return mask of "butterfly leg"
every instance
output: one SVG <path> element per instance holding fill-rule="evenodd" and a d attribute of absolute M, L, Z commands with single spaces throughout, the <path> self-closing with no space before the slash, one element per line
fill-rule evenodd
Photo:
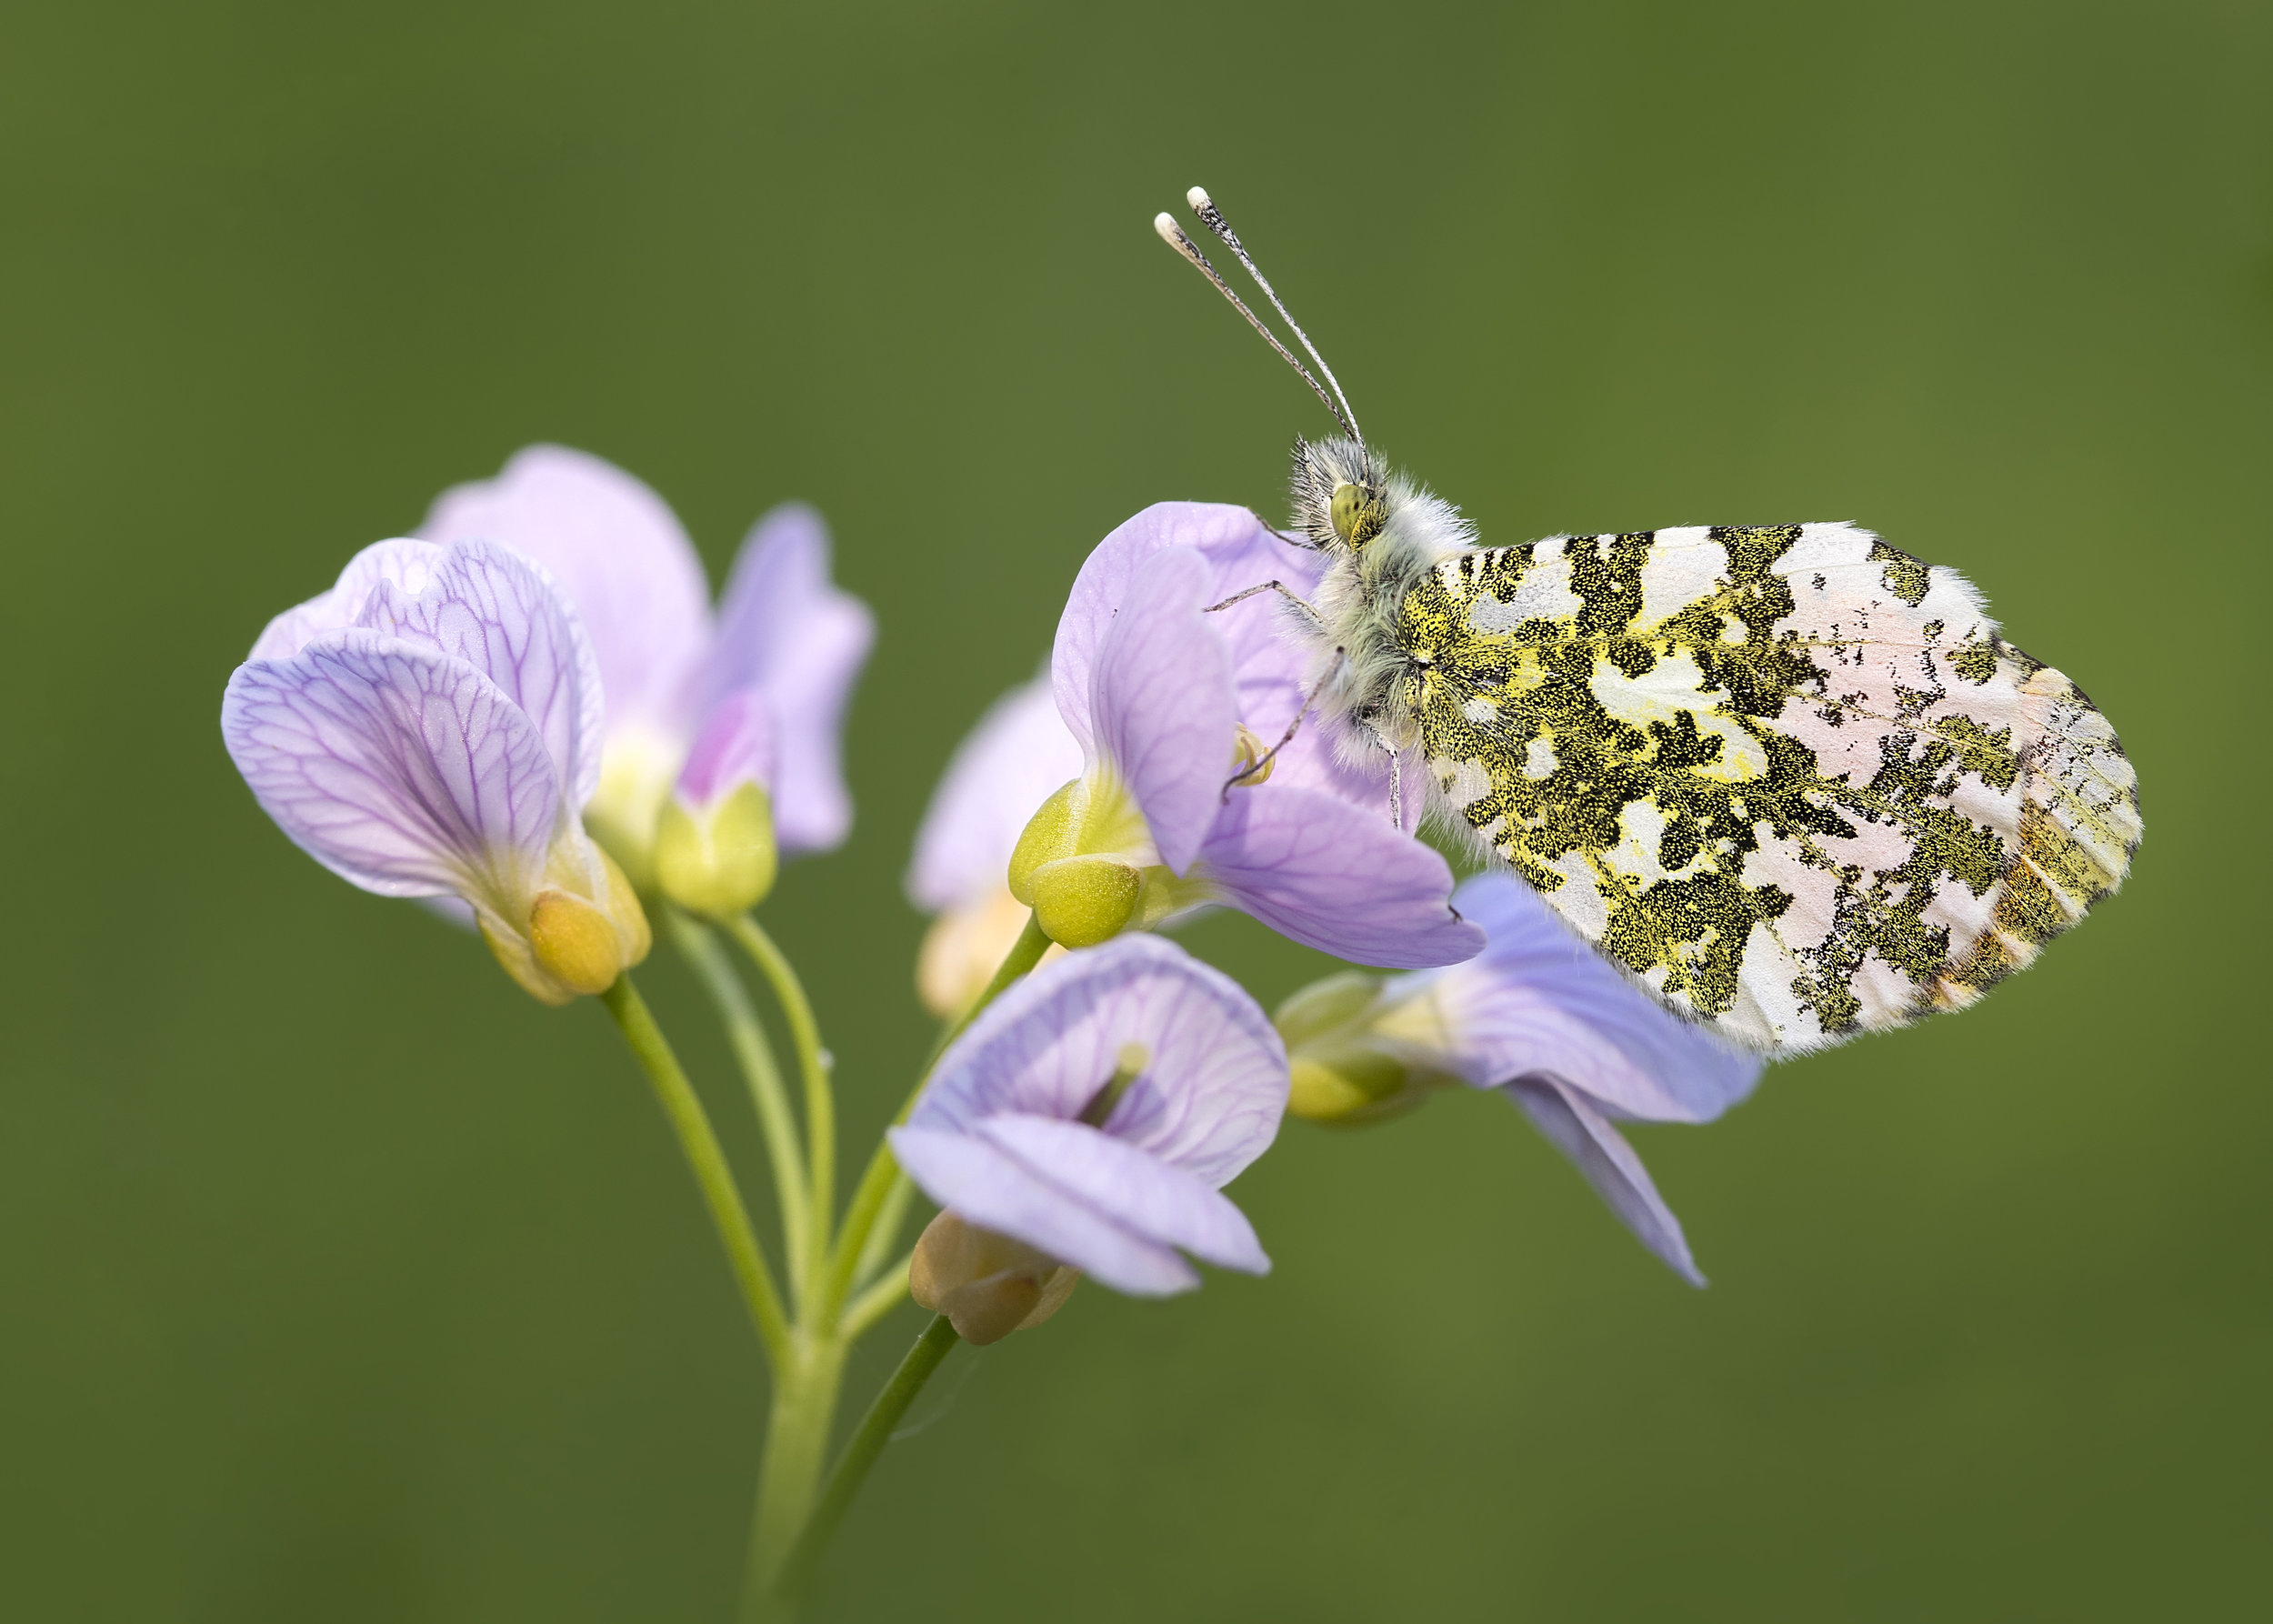
<path fill-rule="evenodd" d="M 1325 620 L 1314 606 L 1293 592 L 1281 582 L 1274 579 L 1240 591 L 1214 605 L 1207 606 L 1203 612 L 1211 613 L 1222 610 L 1266 591 L 1276 591 L 1288 603 L 1302 611 L 1319 630 L 1327 629 Z"/>
<path fill-rule="evenodd" d="M 1257 783 L 1267 774 L 1275 758 L 1296 737 L 1309 709 L 1324 688 L 1338 673 L 1346 659 L 1346 649 L 1337 647 L 1334 661 L 1303 697 L 1301 705 L 1279 739 L 1258 758 L 1233 774 L 1223 785 L 1220 802 L 1227 805 L 1230 790 L 1243 783 Z M 1258 587 L 1250 590 L 1260 591 L 1267 588 Z"/>

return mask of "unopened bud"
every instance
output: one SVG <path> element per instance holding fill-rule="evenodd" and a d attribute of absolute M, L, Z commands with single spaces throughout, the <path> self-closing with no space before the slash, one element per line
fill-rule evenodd
<path fill-rule="evenodd" d="M 1355 1126 L 1398 1114 L 1422 1102 L 1430 1086 L 1398 1059 L 1357 1046 L 1339 1046 L 1320 1051 L 1290 1057 L 1288 1113 L 1307 1120 L 1338 1126 Z"/>
<path fill-rule="evenodd" d="M 1447 1079 L 1415 1068 L 1373 1038 L 1372 1023 L 1380 1004 L 1381 978 L 1354 971 L 1329 977 L 1298 991 L 1279 1007 L 1273 1020 L 1287 1048 L 1290 1065 L 1289 1114 L 1312 1121 L 1340 1126 L 1356 1126 L 1401 1113 L 1417 1105 Z"/>
<path fill-rule="evenodd" d="M 646 915 L 621 868 L 597 844 L 578 830 L 556 845 L 548 861 L 547 881 L 530 901 L 526 921 L 517 927 L 486 907 L 477 907 L 477 923 L 484 938 L 504 968 L 532 995 L 554 1006 L 606 991 L 622 972 L 642 962 L 653 945 Z"/>
<path fill-rule="evenodd" d="M 1074 855 L 1079 832 L 1081 804 L 1086 798 L 1082 780 L 1070 780 L 1049 797 L 1027 823 L 1015 847 L 1007 872 L 1007 886 L 1016 901 L 1028 907 L 1035 906 L 1032 880 L 1036 870 L 1044 865 Z"/>
<path fill-rule="evenodd" d="M 767 791 L 757 782 L 746 781 L 708 807 L 690 807 L 676 795 L 665 805 L 659 821 L 654 857 L 658 882 L 666 897 L 691 911 L 716 916 L 736 914 L 754 907 L 769 893 L 777 871 L 777 853 Z"/>
<path fill-rule="evenodd" d="M 1040 866 L 1029 877 L 1028 885 L 1036 923 L 1052 940 L 1069 948 L 1095 946 L 1117 935 L 1136 914 L 1145 878 L 1136 866 L 1106 854 L 1064 857 Z"/>
<path fill-rule="evenodd" d="M 910 1297 L 922 1308 L 947 1316 L 960 1338 L 977 1346 L 990 1344 L 1018 1329 L 1038 1326 L 1058 1311 L 1078 1281 L 1080 1272 L 1012 1238 L 970 1225 L 952 1212 L 941 1212 L 924 1231 L 909 1261 Z"/>
<path fill-rule="evenodd" d="M 550 890 L 538 894 L 530 911 L 531 948 L 538 967 L 577 994 L 596 995 L 611 987 L 625 966 L 616 927 L 609 916 L 586 900 L 566 892 Z"/>

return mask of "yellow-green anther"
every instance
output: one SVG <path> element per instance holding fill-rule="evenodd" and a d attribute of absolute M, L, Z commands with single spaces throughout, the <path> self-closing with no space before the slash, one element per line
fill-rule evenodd
<path fill-rule="evenodd" d="M 1230 765 L 1232 780 L 1239 787 L 1254 787 L 1267 782 L 1277 768 L 1277 758 L 1253 731 L 1243 723 L 1236 725 L 1233 756 Z"/>
<path fill-rule="evenodd" d="M 1086 798 L 1082 780 L 1071 780 L 1045 801 L 1020 835 L 1008 866 L 1007 885 L 1015 899 L 1029 907 L 1036 906 L 1031 880 L 1041 866 L 1072 856 L 1076 849 L 1084 802 Z"/>
<path fill-rule="evenodd" d="M 1116 857 L 1093 854 L 1064 857 L 1038 865 L 1026 877 L 1029 900 L 1037 924 L 1051 939 L 1069 948 L 1095 946 L 1118 934 L 1136 913 L 1143 888 L 1143 874 L 1135 865 Z"/>
<path fill-rule="evenodd" d="M 718 916 L 740 913 L 756 905 L 769 893 L 777 873 L 777 853 L 767 792 L 756 782 L 746 782 L 705 813 L 687 809 L 676 797 L 665 805 L 658 822 L 654 856 L 658 883 L 668 898 L 693 912 Z"/>

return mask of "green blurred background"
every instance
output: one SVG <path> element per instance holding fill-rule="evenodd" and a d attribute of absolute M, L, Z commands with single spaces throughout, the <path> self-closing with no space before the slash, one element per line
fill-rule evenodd
<path fill-rule="evenodd" d="M 466 937 L 319 871 L 259 816 L 219 747 L 220 687 L 265 618 L 534 438 L 593 448 L 655 483 L 720 569 L 750 519 L 788 496 L 820 503 L 883 635 L 850 725 L 856 836 L 788 876 L 768 916 L 811 976 L 863 1145 L 926 1045 L 899 875 L 924 797 L 963 728 L 1038 658 L 1085 550 L 1141 504 L 1182 496 L 1277 506 L 1288 436 L 1326 426 L 1316 405 L 1148 228 L 1197 180 L 1231 210 L 1387 446 L 1505 542 L 1557 530 L 1851 516 L 1978 582 L 2022 646 L 2075 676 L 2115 718 L 2142 772 L 2149 834 L 2129 889 L 1978 1011 L 1783 1068 L 1724 1123 L 1637 1134 L 1715 1284 L 1680 1286 L 1504 1104 L 1464 1096 L 1363 1134 L 1295 1126 L 1237 1188 L 1278 1266 L 1163 1305 L 1086 1289 L 1050 1328 L 956 1360 L 850 1519 L 812 1609 L 816 1619 L 2107 1619 L 2237 1617 L 2262 1588 L 2273 1353 L 2263 1000 L 2266 508 L 2273 398 L 2273 14 L 2263 5 L 1257 6 L 105 4 L 13 5 L 0 26 L 0 427 L 8 990 L 0 1146 L 0 1611 L 24 1619 L 726 1619 L 736 1589 L 764 1394 L 750 1336 L 672 1139 L 599 1009 L 536 1007 Z M 728 1069 L 687 977 L 661 958 L 645 979 L 746 1153 Z M 1273 1001 L 1320 965 L 1236 918 L 1188 937 Z M 864 1395 L 919 1321 L 903 1309 L 855 1372 Z"/>

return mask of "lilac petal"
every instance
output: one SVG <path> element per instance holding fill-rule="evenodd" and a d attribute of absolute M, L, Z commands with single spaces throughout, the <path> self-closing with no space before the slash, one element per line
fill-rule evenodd
<path fill-rule="evenodd" d="M 386 578 L 375 585 L 355 622 L 375 633 L 426 646 L 472 666 L 490 678 L 536 726 L 575 807 L 589 800 L 600 770 L 604 727 L 602 680 L 594 653 L 579 617 L 545 571 L 524 556 L 495 543 L 455 543 L 434 565 L 423 587 L 414 591 Z"/>
<path fill-rule="evenodd" d="M 1195 1288 L 1200 1282 L 1195 1270 L 1171 1248 L 1126 1229 L 1076 1197 L 1042 1178 L 1000 1148 L 975 1135 L 911 1125 L 888 1130 L 893 1153 L 912 1179 L 934 1200 L 976 1226 L 1014 1237 L 1131 1295 L 1163 1296 Z"/>
<path fill-rule="evenodd" d="M 328 634 L 288 660 L 247 662 L 233 675 L 225 696 L 222 721 L 225 746 L 260 803 L 293 840 L 326 867 L 365 889 L 396 897 L 457 892 L 519 896 L 534 886 L 562 815 L 558 784 L 544 739 L 524 712 L 478 669 L 424 647 L 351 628 Z"/>
<path fill-rule="evenodd" d="M 1220 1188 L 1259 1156 L 1276 1136 L 1289 1088 L 1284 1047 L 1261 1009 L 1237 983 L 1159 937 L 1138 934 L 1046 964 L 997 998 L 946 1053 L 909 1120 L 912 1127 L 967 1132 L 980 1118 L 1016 1112 L 1074 1121 L 1115 1073 L 1125 1048 L 1138 1044 L 1150 1060 L 1105 1124 L 1110 1135 Z"/>
<path fill-rule="evenodd" d="M 1585 1093 L 1550 1078 L 1525 1077 L 1506 1084 L 1503 1089 L 1549 1140 L 1575 1163 L 1611 1208 L 1647 1248 L 1693 1286 L 1707 1283 L 1696 1268 L 1679 1222 L 1659 1195 L 1636 1152 L 1608 1119 L 1597 1109 Z"/>
<path fill-rule="evenodd" d="M 734 690 L 715 704 L 700 726 L 677 782 L 681 800 L 698 806 L 708 806 L 748 782 L 769 789 L 776 774 L 775 728 L 764 694 L 754 687 Z"/>
<path fill-rule="evenodd" d="M 438 543 L 479 539 L 500 543 L 539 563 L 557 582 L 586 623 L 605 687 L 608 723 L 616 727 L 643 723 L 682 737 L 696 697 L 691 688 L 711 638 L 707 585 L 699 557 L 668 505 L 640 480 L 595 456 L 555 446 L 536 445 L 516 453 L 496 479 L 456 486 L 437 498 L 420 528 L 421 536 Z"/>
<path fill-rule="evenodd" d="M 1222 1267 L 1258 1275 L 1269 1272 L 1270 1263 L 1244 1213 L 1217 1189 L 1196 1176 L 1086 1124 L 1011 1113 L 985 1118 L 975 1125 L 975 1132 L 1021 1162 L 1030 1173 L 1081 1199 L 1126 1230 Z"/>
<path fill-rule="evenodd" d="M 1118 615 L 1101 643 L 1091 677 L 1088 702 L 1093 746 L 1128 787 L 1141 810 L 1163 864 L 1179 876 L 1188 867 L 1217 814 L 1232 758 L 1236 723 L 1227 651 L 1202 613 L 1206 565 L 1191 548 L 1171 548 L 1154 555 L 1135 573 Z"/>
<path fill-rule="evenodd" d="M 1082 752 L 1058 715 L 1046 677 L 1039 677 L 999 698 L 956 750 L 925 814 L 906 885 L 910 900 L 927 912 L 937 912 L 987 894 L 1003 884 L 1017 837 L 1044 800 L 1083 770 Z"/>
<path fill-rule="evenodd" d="M 1267 529 L 1247 507 L 1219 504 L 1165 503 L 1148 507 L 1108 534 L 1084 563 L 1061 618 L 1052 656 L 1052 680 L 1069 726 L 1086 746 L 1089 741 L 1086 697 L 1096 656 L 1136 571 L 1149 557 L 1169 546 L 1199 551 L 1209 568 L 1201 600 L 1209 606 L 1274 579 L 1305 600 L 1313 596 L 1323 566 L 1323 556 Z M 1228 647 L 1234 671 L 1237 717 L 1265 740 L 1277 740 L 1297 714 L 1312 680 L 1311 657 L 1298 642 L 1297 614 L 1277 592 L 1263 592 L 1208 617 Z M 1322 788 L 1375 809 L 1387 821 L 1388 796 L 1386 757 L 1364 750 L 1357 767 L 1343 762 L 1327 730 L 1311 722 L 1297 733 L 1277 757 L 1274 782 Z M 1407 775 L 1417 794 L 1417 772 Z"/>
<path fill-rule="evenodd" d="M 443 557 L 446 549 L 423 540 L 398 538 L 375 542 L 355 555 L 331 589 L 274 617 L 246 656 L 249 660 L 288 658 L 319 635 L 355 625 L 367 600 L 381 583 L 388 583 L 413 596 L 425 592 Z"/>
<path fill-rule="evenodd" d="M 1561 924 L 1526 883 L 1510 874 L 1471 877 L 1454 896 L 1455 907 L 1487 931 L 1490 942 L 1481 956 L 1428 979 L 1424 995 L 1444 1030 L 1445 1068 L 1476 1086 L 1490 1087 L 1525 1073 L 1551 1073 L 1625 1118 L 1695 1122 L 1708 1121 L 1747 1096 L 1757 1082 L 1764 1062 L 1659 1007 Z M 1408 991 L 1408 985 L 1391 985 L 1392 999 Z"/>
<path fill-rule="evenodd" d="M 874 642 L 874 618 L 865 603 L 832 584 L 828 535 L 817 512 L 791 503 L 765 515 L 746 539 L 726 584 L 717 640 L 704 682 L 712 697 L 740 687 L 756 687 L 766 694 L 776 728 L 778 775 L 772 794 L 777 837 L 785 850 L 824 850 L 840 844 L 849 831 L 853 809 L 840 766 L 844 710 Z"/>
<path fill-rule="evenodd" d="M 1405 968 L 1448 964 L 1469 958 L 1486 945 L 1484 932 L 1457 917 L 1450 904 L 1452 873 L 1441 855 L 1392 827 L 1384 818 L 1324 791 L 1274 783 L 1233 793 L 1207 838 L 1196 871 L 1227 901 L 1292 939 L 1357 964 Z"/>

